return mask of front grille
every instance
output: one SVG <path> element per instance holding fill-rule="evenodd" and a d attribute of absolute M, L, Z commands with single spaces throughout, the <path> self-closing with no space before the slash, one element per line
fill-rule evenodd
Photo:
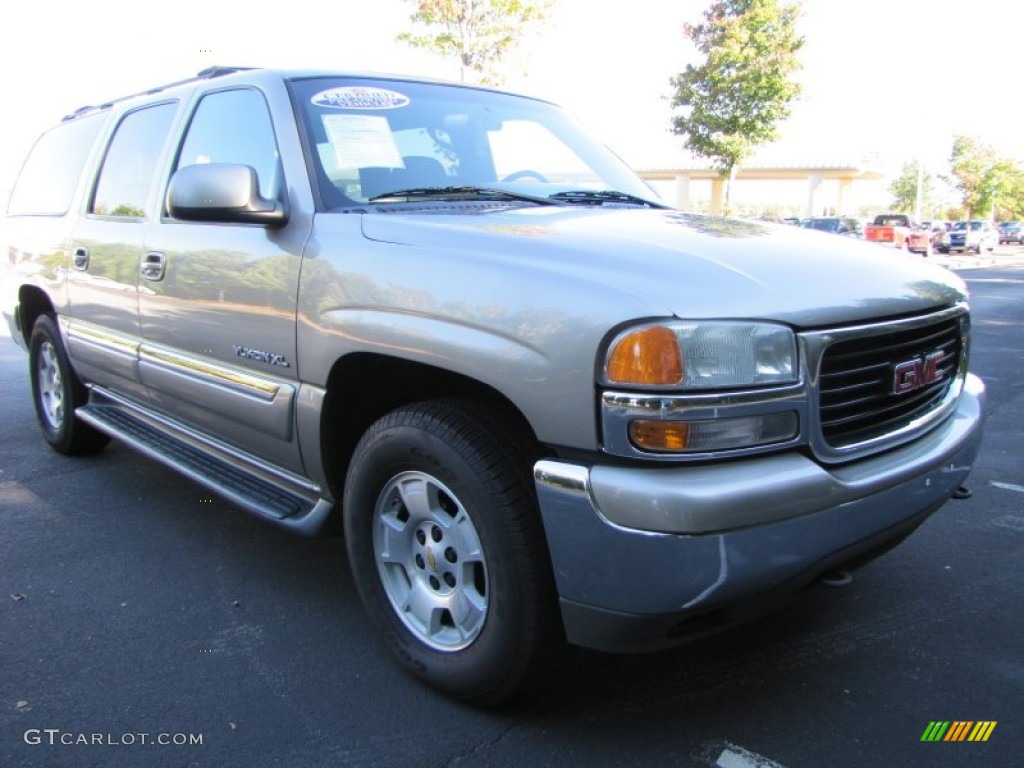
<path fill-rule="evenodd" d="M 822 357 L 819 382 L 819 403 L 821 431 L 826 443 L 833 448 L 841 448 L 888 435 L 902 428 L 941 405 L 955 378 L 961 358 L 962 344 L 960 320 L 952 318 L 930 325 L 844 340 L 829 346 Z"/>

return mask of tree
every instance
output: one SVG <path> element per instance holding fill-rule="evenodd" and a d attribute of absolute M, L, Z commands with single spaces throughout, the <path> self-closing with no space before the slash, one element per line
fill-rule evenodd
<path fill-rule="evenodd" d="M 426 28 L 421 36 L 408 31 L 399 34 L 397 39 L 418 48 L 422 48 L 444 57 L 454 57 L 459 61 L 461 79 L 465 82 L 467 70 L 474 72 L 479 83 L 494 85 L 501 84 L 504 79 L 503 66 L 506 58 L 519 44 L 529 30 L 544 20 L 555 0 L 540 0 L 533 2 L 521 0 L 412 0 L 418 8 L 409 20 Z"/>
<path fill-rule="evenodd" d="M 700 65 L 691 65 L 670 80 L 674 90 L 671 100 L 672 107 L 683 110 L 671 118 L 672 133 L 686 136 L 685 146 L 700 156 L 712 159 L 727 182 L 725 202 L 728 215 L 732 183 L 738 166 L 751 155 L 756 146 L 778 138 L 777 123 L 789 116 L 791 103 L 800 94 L 800 85 L 789 78 L 800 66 L 797 54 L 805 40 L 796 33 L 796 21 L 800 12 L 799 4 L 783 4 L 778 0 L 717 0 L 705 11 L 703 24 L 684 26 L 684 33 L 706 58 Z"/>
<path fill-rule="evenodd" d="M 1011 219 L 1018 220 L 1024 217 L 1024 171 L 1015 162 L 1005 159 L 997 160 L 994 168 L 995 188 L 995 198 L 993 202 L 993 218 L 998 220 L 1005 219 Z"/>
<path fill-rule="evenodd" d="M 961 194 L 963 207 L 968 219 L 978 216 L 990 210 L 996 187 L 996 175 L 997 159 L 993 149 L 973 136 L 955 135 L 950 161 L 954 185 Z"/>
<path fill-rule="evenodd" d="M 893 181 L 888 190 L 893 196 L 893 210 L 910 212 L 914 211 L 915 215 L 919 215 L 923 212 L 930 216 L 934 208 L 932 200 L 934 188 L 934 178 L 923 166 L 920 162 L 915 160 L 904 164 L 901 175 Z M 920 190 L 920 200 L 917 198 Z M 920 201 L 920 210 L 917 209 Z"/>

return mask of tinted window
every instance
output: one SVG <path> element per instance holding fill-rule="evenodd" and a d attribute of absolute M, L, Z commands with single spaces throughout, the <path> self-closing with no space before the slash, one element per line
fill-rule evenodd
<path fill-rule="evenodd" d="M 39 138 L 26 160 L 10 199 L 8 209 L 9 215 L 26 215 L 30 214 L 61 215 L 68 211 L 80 176 L 104 120 L 105 114 L 98 113 L 61 124 Z"/>
<path fill-rule="evenodd" d="M 90 212 L 103 215 L 134 217 L 144 217 L 161 150 L 165 142 L 177 106 L 171 102 L 130 112 L 121 120 L 112 139 L 101 169 Z"/>
<path fill-rule="evenodd" d="M 230 163 L 251 166 L 257 173 L 260 184 L 260 192 L 263 197 L 272 198 L 277 196 L 279 162 L 276 141 L 267 105 L 261 93 L 251 89 L 241 89 L 208 94 L 201 100 L 191 121 L 181 150 L 176 168 L 205 163 Z"/>
<path fill-rule="evenodd" d="M 893 215 L 889 216 L 883 215 L 879 215 L 875 220 L 875 226 L 901 226 L 906 227 L 910 225 L 908 217 L 904 215 Z"/>
<path fill-rule="evenodd" d="M 824 218 L 826 219 L 812 219 L 805 223 L 805 227 L 823 231 L 835 232 L 839 229 L 840 223 L 838 219 Z"/>

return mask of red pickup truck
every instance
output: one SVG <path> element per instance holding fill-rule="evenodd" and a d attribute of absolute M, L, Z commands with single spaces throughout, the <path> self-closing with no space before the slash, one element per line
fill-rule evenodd
<path fill-rule="evenodd" d="M 864 231 L 865 240 L 882 244 L 888 244 L 901 249 L 910 250 L 911 242 L 911 236 L 919 231 L 919 225 L 911 217 L 904 214 L 881 214 L 876 216 L 872 224 L 866 225 Z M 930 236 L 927 241 L 930 245 Z"/>

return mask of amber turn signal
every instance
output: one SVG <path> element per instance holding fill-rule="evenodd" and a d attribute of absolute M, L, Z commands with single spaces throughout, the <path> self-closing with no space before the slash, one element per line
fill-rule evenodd
<path fill-rule="evenodd" d="M 683 452 L 689 447 L 689 424 L 681 421 L 651 421 L 643 420 L 633 422 L 630 426 L 630 434 L 633 441 L 639 448 L 650 451 L 673 452 Z"/>
<path fill-rule="evenodd" d="M 664 326 L 654 326 L 630 332 L 617 340 L 609 354 L 606 370 L 607 380 L 611 383 L 664 386 L 679 384 L 683 378 L 683 362 L 679 344 L 674 331 Z"/>

